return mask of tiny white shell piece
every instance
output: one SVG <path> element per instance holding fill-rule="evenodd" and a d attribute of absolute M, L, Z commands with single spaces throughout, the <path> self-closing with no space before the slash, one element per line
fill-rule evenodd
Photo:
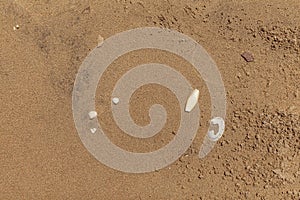
<path fill-rule="evenodd" d="M 186 104 L 185 111 L 187 112 L 191 112 L 192 110 L 198 102 L 199 96 L 199 90 L 197 89 L 195 89 L 189 97 Z"/>
<path fill-rule="evenodd" d="M 13 30 L 16 30 L 20 28 L 19 25 L 15 25 L 13 28 Z"/>
<path fill-rule="evenodd" d="M 119 102 L 119 98 L 115 97 L 112 99 L 112 101 L 116 106 Z"/>
<path fill-rule="evenodd" d="M 95 111 L 90 111 L 88 115 L 89 115 L 90 120 L 91 120 L 97 117 L 97 112 Z"/>
<path fill-rule="evenodd" d="M 100 35 L 98 35 L 97 43 L 98 41 L 97 47 L 103 46 L 102 45 L 104 41 L 104 38 Z"/>
<path fill-rule="evenodd" d="M 211 129 L 208 133 L 208 137 L 211 139 L 209 140 L 215 141 L 219 140 L 223 134 L 225 129 L 225 123 L 223 119 L 223 118 L 220 117 L 216 117 L 211 120 L 211 124 L 218 125 L 218 132 L 215 134 L 216 133 L 212 130 Z"/>
<path fill-rule="evenodd" d="M 95 134 L 94 133 L 98 130 L 96 128 L 92 128 L 90 129 L 91 133 Z"/>

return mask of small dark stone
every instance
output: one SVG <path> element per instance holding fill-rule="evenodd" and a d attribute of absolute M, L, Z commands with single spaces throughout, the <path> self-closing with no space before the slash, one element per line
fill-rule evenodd
<path fill-rule="evenodd" d="M 248 52 L 245 52 L 240 55 L 248 62 L 253 62 L 254 60 L 254 58 L 252 54 Z"/>

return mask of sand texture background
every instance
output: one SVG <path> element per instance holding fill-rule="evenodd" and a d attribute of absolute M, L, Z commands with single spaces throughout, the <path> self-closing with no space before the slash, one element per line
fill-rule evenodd
<path fill-rule="evenodd" d="M 240 0 L 192 0 L 187 1 L 173 0 L 105 0 L 95 1 L 55 0 L 51 1 L 17 0 L 0 0 L 0 195 L 0 199 L 132 199 L 185 199 L 189 200 L 210 199 L 300 199 L 300 14 L 300 1 L 296 0 Z M 142 50 L 122 56 L 111 65 L 100 82 L 97 90 L 96 103 L 99 121 L 113 142 L 126 150 L 143 152 L 156 150 L 166 144 L 176 133 L 180 116 L 176 99 L 172 93 L 159 85 L 146 85 L 135 92 L 131 100 L 130 113 L 137 124 L 144 125 L 149 124 L 148 107 L 155 103 L 163 104 L 168 112 L 167 124 L 157 136 L 145 140 L 132 138 L 122 133 L 115 124 L 109 109 L 111 93 L 114 85 L 121 75 L 138 64 L 149 62 L 160 62 L 170 65 L 182 73 L 200 91 L 201 125 L 192 146 L 181 158 L 170 166 L 156 172 L 144 174 L 126 174 L 109 168 L 97 161 L 82 144 L 75 128 L 72 113 L 72 91 L 77 72 L 82 62 L 91 50 L 97 46 L 97 39 L 100 34 L 105 39 L 119 32 L 146 26 L 153 26 L 173 29 L 189 36 L 202 45 L 215 61 L 222 75 L 227 93 L 227 108 L 226 131 L 213 150 L 205 159 L 201 160 L 197 156 L 203 137 L 206 132 L 210 115 L 210 98 L 205 84 L 189 63 L 179 57 L 152 50 Z M 254 55 L 254 62 L 246 62 L 240 55 L 246 51 Z"/>

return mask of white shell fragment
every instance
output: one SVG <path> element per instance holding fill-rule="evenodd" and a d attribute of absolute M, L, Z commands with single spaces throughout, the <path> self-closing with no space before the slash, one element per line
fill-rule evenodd
<path fill-rule="evenodd" d="M 225 129 L 225 123 L 223 119 L 224 118 L 218 117 L 216 117 L 211 120 L 211 124 L 218 125 L 218 131 L 215 135 L 215 132 L 212 130 L 211 129 L 208 133 L 208 136 L 210 140 L 215 141 L 219 140 L 223 134 Z"/>
<path fill-rule="evenodd" d="M 103 46 L 102 45 L 104 41 L 104 38 L 100 35 L 98 35 L 97 42 L 98 42 L 97 47 Z"/>
<path fill-rule="evenodd" d="M 19 25 L 15 25 L 13 28 L 13 30 L 16 30 L 20 28 Z"/>
<path fill-rule="evenodd" d="M 116 97 L 112 99 L 112 101 L 116 106 L 119 102 L 119 98 Z"/>
<path fill-rule="evenodd" d="M 91 133 L 95 134 L 94 133 L 98 130 L 96 128 L 92 128 L 90 129 Z"/>
<path fill-rule="evenodd" d="M 97 117 L 97 112 L 95 111 L 90 111 L 88 115 L 89 115 L 90 120 L 91 120 Z"/>
<path fill-rule="evenodd" d="M 199 96 L 199 90 L 197 89 L 195 89 L 189 97 L 186 104 L 185 111 L 187 112 L 191 112 L 195 106 L 198 102 Z"/>

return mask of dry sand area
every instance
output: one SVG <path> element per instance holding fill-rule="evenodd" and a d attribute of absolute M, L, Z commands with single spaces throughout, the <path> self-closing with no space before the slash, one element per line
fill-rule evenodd
<path fill-rule="evenodd" d="M 296 199 L 300 199 L 300 21 L 300 0 L 185 0 L 84 0 L 80 1 L 70 0 L 0 0 L 0 199 L 88 199 L 127 200 L 166 199 L 175 200 L 246 199 Z M 164 105 L 168 113 L 168 122 L 159 135 L 145 140 L 133 138 L 123 134 L 114 123 L 110 108 L 110 94 L 115 83 L 121 75 L 136 64 L 153 61 L 166 63 L 180 71 L 191 83 L 194 87 L 200 88 L 201 124 L 195 140 L 187 152 L 177 161 L 165 168 L 150 173 L 138 174 L 123 173 L 110 168 L 95 159 L 82 144 L 74 124 L 72 112 L 72 94 L 73 86 L 79 67 L 89 52 L 97 46 L 99 34 L 105 39 L 120 32 L 135 28 L 151 26 L 172 29 L 189 36 L 204 47 L 217 64 L 224 82 L 227 98 L 227 112 L 225 133 L 205 159 L 198 159 L 199 148 L 209 124 L 210 110 L 209 93 L 199 74 L 195 74 L 185 61 L 155 51 L 145 50 L 137 51 L 121 57 L 109 67 L 99 84 L 95 101 L 99 120 L 110 139 L 120 147 L 129 151 L 144 152 L 158 149 L 172 139 L 178 127 L 178 105 L 172 93 L 159 85 L 145 85 L 133 94 L 130 105 L 130 114 L 137 124 L 144 125 L 149 124 L 148 107 L 156 102 Z M 244 52 L 249 52 L 254 57 L 254 62 L 248 62 L 240 55 Z"/>

